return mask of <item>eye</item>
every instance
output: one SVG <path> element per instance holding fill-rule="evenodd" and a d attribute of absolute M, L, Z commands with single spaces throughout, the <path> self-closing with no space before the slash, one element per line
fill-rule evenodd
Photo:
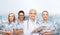
<path fill-rule="evenodd" d="M 47 13 L 46 15 L 48 15 Z"/>
<path fill-rule="evenodd" d="M 43 15 L 45 15 L 44 13 Z"/>

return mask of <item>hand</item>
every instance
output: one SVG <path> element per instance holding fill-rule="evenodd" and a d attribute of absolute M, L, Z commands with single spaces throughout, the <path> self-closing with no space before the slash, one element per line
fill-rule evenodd
<path fill-rule="evenodd" d="M 44 34 L 42 33 L 47 34 L 52 34 L 54 32 L 51 30 L 43 30 L 39 33 L 41 33 Z"/>
<path fill-rule="evenodd" d="M 18 34 L 22 34 L 23 32 L 23 30 L 16 30 L 15 33 Z"/>
<path fill-rule="evenodd" d="M 41 30 L 40 33 L 42 33 L 42 34 L 46 32 L 45 30 Z"/>

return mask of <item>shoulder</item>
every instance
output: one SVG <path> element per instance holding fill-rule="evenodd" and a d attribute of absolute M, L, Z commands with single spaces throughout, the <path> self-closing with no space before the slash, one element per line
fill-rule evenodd
<path fill-rule="evenodd" d="M 7 25 L 9 23 L 7 22 L 3 22 L 2 26 L 3 25 Z"/>
<path fill-rule="evenodd" d="M 54 26 L 54 22 L 49 21 L 48 23 L 50 26 Z"/>
<path fill-rule="evenodd" d="M 53 22 L 52 21 L 48 21 L 49 24 L 53 24 Z"/>
<path fill-rule="evenodd" d="M 27 20 L 23 21 L 26 23 L 29 21 Z"/>
<path fill-rule="evenodd" d="M 25 26 L 28 22 L 28 20 L 25 20 L 24 23 Z"/>
<path fill-rule="evenodd" d="M 14 23 L 15 24 L 19 23 L 18 22 L 17 19 Z"/>
<path fill-rule="evenodd" d="M 39 22 L 39 24 L 41 24 L 44 22 L 42 20 L 37 22 Z"/>

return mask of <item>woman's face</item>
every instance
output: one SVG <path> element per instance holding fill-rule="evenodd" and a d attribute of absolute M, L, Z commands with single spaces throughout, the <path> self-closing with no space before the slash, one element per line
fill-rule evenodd
<path fill-rule="evenodd" d="M 9 16 L 9 20 L 10 22 L 14 21 L 14 14 L 10 14 Z"/>
<path fill-rule="evenodd" d="M 24 14 L 22 13 L 20 13 L 18 17 L 19 17 L 19 20 L 24 20 Z"/>

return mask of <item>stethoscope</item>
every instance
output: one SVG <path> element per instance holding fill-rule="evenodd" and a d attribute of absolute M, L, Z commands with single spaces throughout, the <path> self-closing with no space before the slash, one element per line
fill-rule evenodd
<path fill-rule="evenodd" d="M 27 20 L 27 29 L 29 29 L 29 20 Z M 40 24 L 37 22 L 36 20 L 36 24 Z"/>
<path fill-rule="evenodd" d="M 29 20 L 27 20 L 27 30 L 29 30 Z M 35 25 L 39 24 L 37 20 L 35 23 L 37 24 Z M 31 34 L 35 33 L 33 32 L 29 33 Z M 39 33 L 39 32 L 38 31 L 38 33 Z"/>

